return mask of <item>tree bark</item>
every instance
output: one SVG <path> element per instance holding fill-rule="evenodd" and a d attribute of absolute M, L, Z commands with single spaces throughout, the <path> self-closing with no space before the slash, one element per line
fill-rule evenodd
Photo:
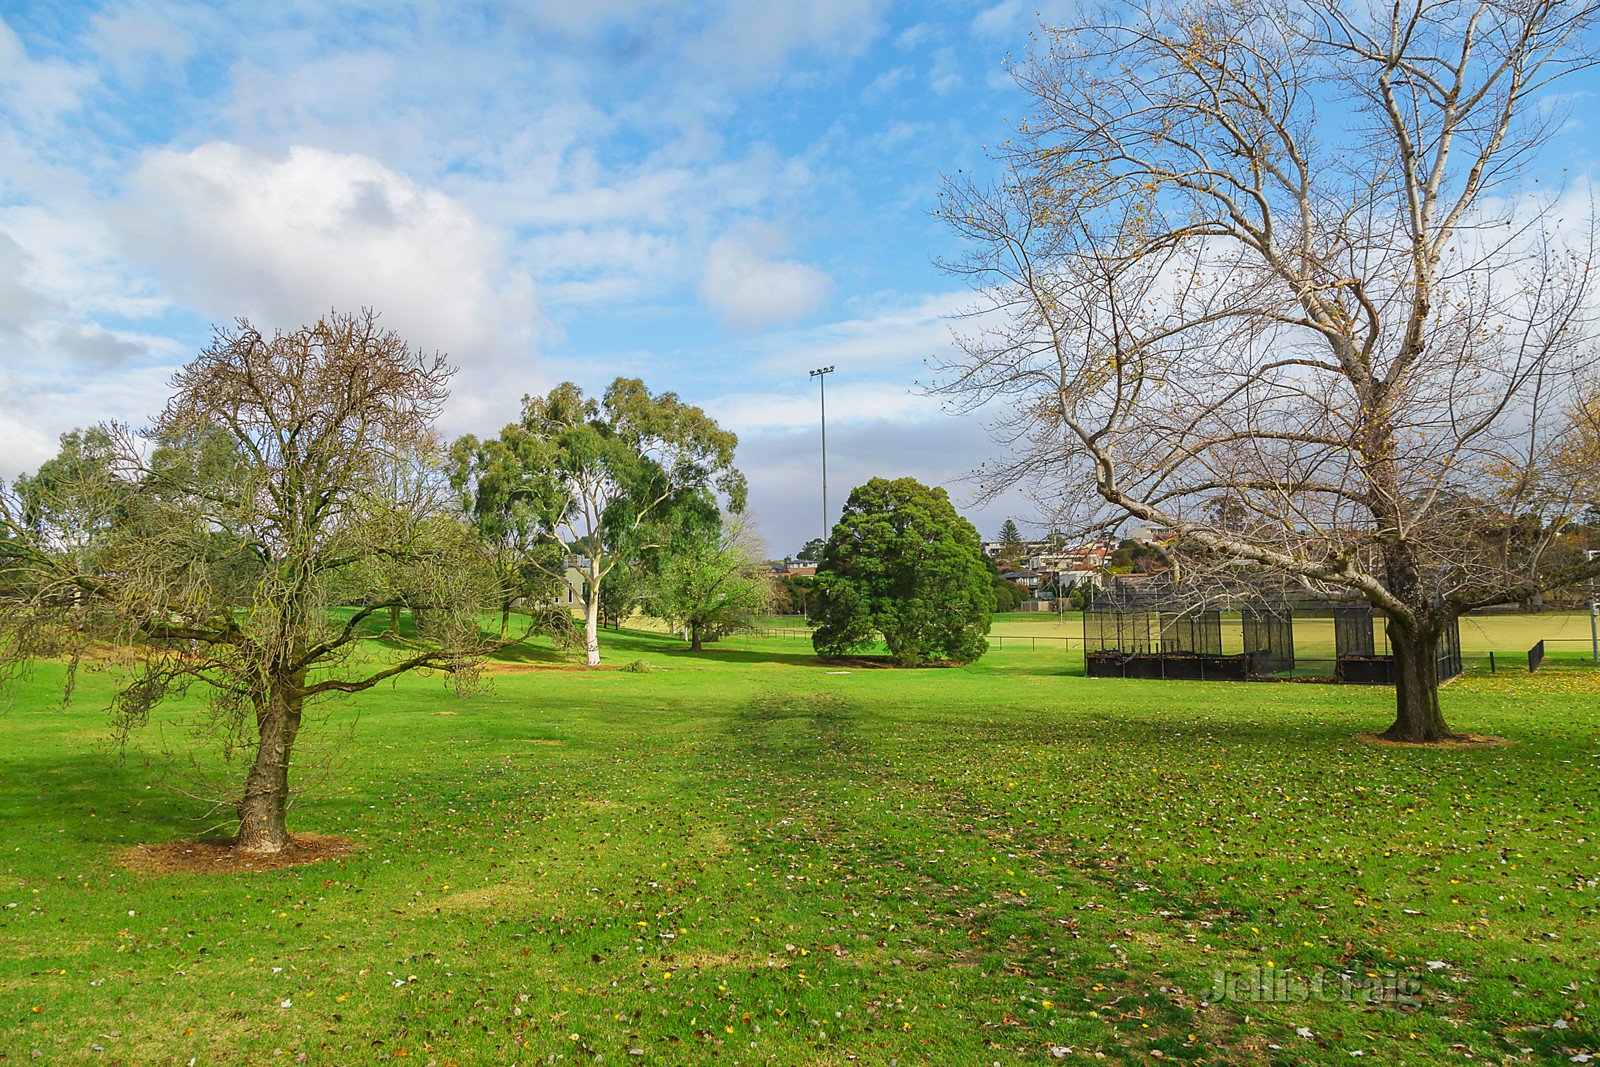
<path fill-rule="evenodd" d="M 392 605 L 388 608 L 389 620 L 389 633 L 398 636 L 400 628 L 400 607 Z"/>
<path fill-rule="evenodd" d="M 1437 653 L 1439 633 L 1432 629 L 1410 629 L 1391 622 L 1388 630 L 1393 659 L 1393 673 L 1396 696 L 1396 720 L 1382 736 L 1386 740 L 1420 743 L 1434 743 L 1454 736 L 1443 717 L 1438 696 Z"/>
<path fill-rule="evenodd" d="M 696 652 L 703 651 L 703 642 L 701 626 L 698 623 L 690 622 L 690 628 L 691 650 Z"/>
<path fill-rule="evenodd" d="M 590 582 L 590 593 L 585 602 L 585 644 L 587 665 L 596 666 L 600 664 L 598 634 L 599 597 L 597 584 Z"/>
<path fill-rule="evenodd" d="M 507 600 L 502 603 L 500 634 L 500 640 L 503 642 L 507 640 L 509 632 L 509 623 L 512 607 L 512 600 Z"/>
<path fill-rule="evenodd" d="M 274 679 L 266 699 L 257 707 L 259 742 L 254 762 L 247 778 L 245 793 L 238 807 L 240 822 L 237 845 L 242 852 L 276 853 L 289 844 L 286 819 L 289 794 L 288 774 L 293 748 L 301 721 L 302 698 L 294 692 L 300 688 L 297 681 Z"/>
<path fill-rule="evenodd" d="M 1409 618 L 1391 614 L 1386 630 L 1393 658 L 1392 669 L 1396 698 L 1396 721 L 1381 737 L 1389 740 L 1431 744 L 1454 736 L 1443 717 L 1438 696 L 1437 647 L 1444 625 L 1444 610 L 1431 604 L 1424 580 L 1424 570 L 1413 545 L 1402 538 L 1387 545 L 1384 552 L 1385 586 L 1403 604 L 1410 608 Z M 1396 516 L 1386 516 L 1390 526 L 1402 526 Z M 1398 500 L 1399 492 L 1391 488 L 1387 496 Z M 1392 474 L 1392 465 L 1384 465 L 1384 471 Z"/>

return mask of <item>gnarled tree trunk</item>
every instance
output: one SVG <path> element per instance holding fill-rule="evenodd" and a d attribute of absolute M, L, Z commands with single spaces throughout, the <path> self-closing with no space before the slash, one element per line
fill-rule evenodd
<path fill-rule="evenodd" d="M 1384 547 L 1385 585 L 1401 603 L 1410 607 L 1409 617 L 1391 614 L 1386 630 L 1393 658 L 1392 671 L 1396 695 L 1396 721 L 1382 736 L 1389 740 L 1431 744 L 1454 736 L 1443 718 L 1438 696 L 1437 651 L 1445 620 L 1443 609 L 1430 605 L 1424 577 L 1424 570 L 1413 543 L 1400 538 Z M 1403 525 L 1397 514 L 1384 517 L 1396 529 Z M 1380 474 L 1392 475 L 1392 464 L 1379 465 Z M 1400 495 L 1391 485 L 1387 495 L 1393 500 Z"/>
<path fill-rule="evenodd" d="M 1431 744 L 1453 736 L 1442 714 L 1438 692 L 1437 653 L 1440 631 L 1430 626 L 1410 628 L 1392 620 L 1387 628 L 1393 657 L 1393 673 L 1396 696 L 1396 718 L 1394 724 L 1381 736 L 1388 740 Z"/>
<path fill-rule="evenodd" d="M 254 762 L 247 777 L 245 793 L 238 807 L 240 822 L 237 846 L 242 852 L 277 853 L 289 844 L 286 817 L 289 796 L 288 775 L 294 744 L 301 722 L 303 700 L 298 694 L 300 679 L 274 679 L 266 698 L 257 707 L 259 741 Z"/>

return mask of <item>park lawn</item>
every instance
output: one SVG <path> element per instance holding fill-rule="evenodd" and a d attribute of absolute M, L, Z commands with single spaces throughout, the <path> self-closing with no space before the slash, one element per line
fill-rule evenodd
<path fill-rule="evenodd" d="M 1470 672 L 1444 694 L 1456 729 L 1509 738 L 1509 746 L 1429 750 L 1370 746 L 1355 734 L 1388 725 L 1390 692 L 1347 686 L 1084 680 L 1078 652 L 998 651 L 968 669 L 900 671 L 819 666 L 801 640 L 745 637 L 695 654 L 660 633 L 604 633 L 606 662 L 655 664 L 649 672 L 532 669 L 561 657 L 530 649 L 474 698 L 457 699 L 439 678 L 410 677 L 342 706 L 307 731 L 308 755 L 336 758 L 292 814 L 293 829 L 348 835 L 357 851 L 302 868 L 243 875 L 148 875 L 120 865 L 128 846 L 195 836 L 218 820 L 174 788 L 191 770 L 169 752 L 193 706 L 169 708 L 121 761 L 104 744 L 108 676 L 88 674 L 66 708 L 50 666 L 0 718 L 0 1063 L 459 1062 L 759 1063 L 1260 1062 L 1559 1062 L 1596 1049 L 1600 972 L 1600 673 L 1561 652 L 1539 674 Z M 1339 983 L 1415 982 L 1414 1006 L 1341 997 Z M 1276 1000 L 1217 999 L 1217 977 L 1277 989 Z"/>

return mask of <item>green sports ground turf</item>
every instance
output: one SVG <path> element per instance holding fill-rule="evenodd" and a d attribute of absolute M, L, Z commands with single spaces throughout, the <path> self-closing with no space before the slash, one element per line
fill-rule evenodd
<path fill-rule="evenodd" d="M 1356 733 L 1388 725 L 1390 693 L 1355 687 L 1084 680 L 1079 653 L 1001 650 L 962 670 L 849 670 L 816 664 L 803 639 L 744 637 L 693 655 L 672 638 L 642 630 L 603 635 L 605 660 L 665 667 L 647 672 L 518 669 L 495 673 L 490 691 L 461 701 L 436 678 L 410 678 L 367 695 L 308 728 L 307 764 L 333 758 L 292 812 L 292 828 L 350 837 L 353 853 L 299 868 L 243 875 L 141 875 L 121 865 L 130 845 L 195 837 L 219 821 L 176 787 L 197 771 L 179 756 L 188 707 L 169 708 L 123 758 L 105 747 L 107 676 L 89 674 L 65 708 L 50 666 L 0 716 L 0 1063 L 572 1063 L 983 1064 L 1023 1062 L 1567 1062 L 1600 1046 L 1600 674 L 1563 650 L 1538 674 L 1473 670 L 1444 693 L 1456 729 L 1508 738 L 1508 746 L 1424 750 L 1366 745 Z M 520 668 L 557 663 L 553 652 L 530 650 Z"/>

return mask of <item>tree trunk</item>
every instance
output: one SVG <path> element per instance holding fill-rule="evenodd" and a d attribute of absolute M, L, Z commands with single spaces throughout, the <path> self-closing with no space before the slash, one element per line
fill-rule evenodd
<path fill-rule="evenodd" d="M 512 600 L 507 600 L 502 603 L 500 634 L 500 640 L 503 642 L 507 640 L 509 632 L 509 623 L 512 607 Z"/>
<path fill-rule="evenodd" d="M 266 700 L 258 709 L 259 742 L 254 762 L 247 778 L 245 794 L 238 807 L 240 822 L 237 847 L 246 852 L 276 853 L 290 843 L 285 821 L 289 796 L 288 773 L 293 748 L 301 721 L 302 699 L 292 693 L 299 683 L 274 680 Z"/>
<path fill-rule="evenodd" d="M 600 664 L 598 634 L 598 623 L 599 605 L 598 588 L 596 584 L 590 583 L 590 594 L 585 601 L 585 644 L 587 665 L 596 666 Z"/>
<path fill-rule="evenodd" d="M 388 608 L 389 620 L 389 633 L 398 637 L 400 625 L 400 607 L 392 605 Z"/>
<path fill-rule="evenodd" d="M 1393 672 L 1397 707 L 1395 723 L 1381 736 L 1387 740 L 1431 744 L 1453 736 L 1442 714 L 1438 693 L 1437 660 L 1438 632 L 1428 629 L 1411 631 L 1391 621 L 1388 630 L 1393 657 Z"/>
<path fill-rule="evenodd" d="M 1388 589 L 1401 603 L 1410 606 L 1410 618 L 1391 614 L 1386 628 L 1393 658 L 1392 668 L 1396 697 L 1396 720 L 1382 736 L 1388 740 L 1421 743 L 1437 742 L 1454 736 L 1443 718 L 1438 698 L 1437 649 L 1444 622 L 1444 611 L 1430 604 L 1422 565 L 1411 542 L 1401 539 L 1384 546 L 1385 579 Z M 1392 518 L 1388 521 L 1397 526 L 1401 523 Z"/>
<path fill-rule="evenodd" d="M 698 623 L 692 622 L 689 624 L 690 630 L 691 650 L 697 652 L 703 651 L 703 643 L 701 626 Z"/>

